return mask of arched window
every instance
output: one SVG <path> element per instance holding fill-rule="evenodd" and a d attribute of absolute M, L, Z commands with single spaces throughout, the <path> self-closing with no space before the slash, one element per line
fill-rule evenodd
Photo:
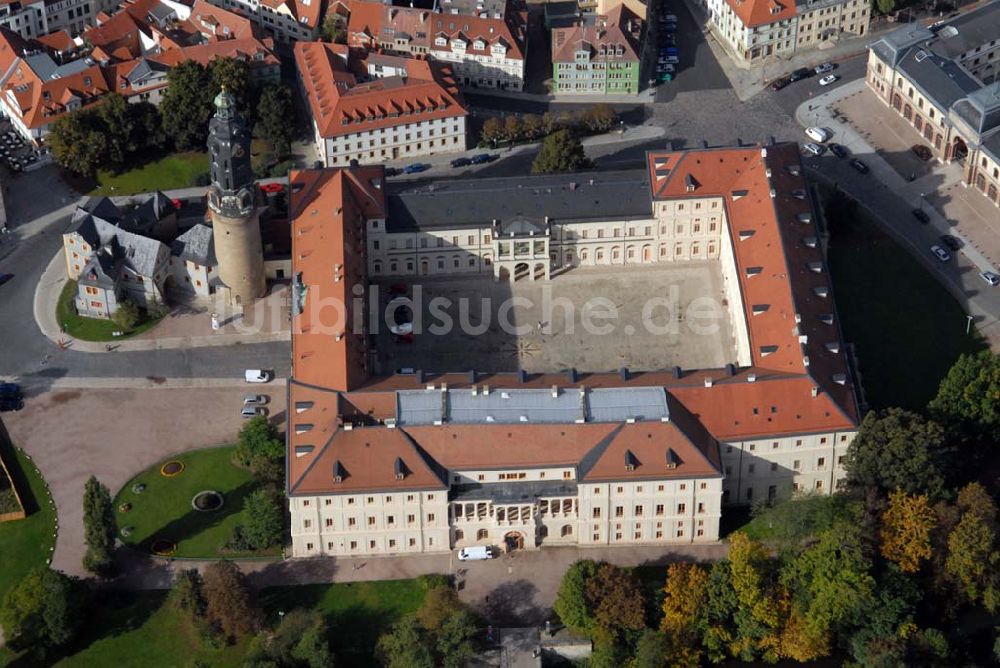
<path fill-rule="evenodd" d="M 486 529 L 479 529 L 477 532 L 477 540 L 484 540 L 488 538 L 488 530 Z"/>
<path fill-rule="evenodd" d="M 573 534 L 573 530 L 572 525 L 567 524 L 562 526 L 561 531 L 561 536 L 564 537 L 570 536 Z"/>
<path fill-rule="evenodd" d="M 464 539 L 464 531 L 460 529 L 456 529 L 455 532 L 455 541 L 459 541 Z"/>

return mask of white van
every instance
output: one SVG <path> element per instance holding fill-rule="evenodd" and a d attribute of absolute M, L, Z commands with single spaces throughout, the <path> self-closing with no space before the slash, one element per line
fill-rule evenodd
<path fill-rule="evenodd" d="M 247 369 L 245 372 L 245 381 L 248 383 L 267 383 L 272 379 L 272 375 L 269 371 L 258 369 Z"/>
<path fill-rule="evenodd" d="M 819 143 L 825 143 L 830 137 L 829 131 L 821 127 L 810 127 L 805 130 L 805 134 L 811 139 Z"/>
<path fill-rule="evenodd" d="M 459 561 L 464 561 L 487 560 L 494 558 L 495 555 L 494 548 L 490 546 L 473 546 L 459 550 L 458 555 Z"/>

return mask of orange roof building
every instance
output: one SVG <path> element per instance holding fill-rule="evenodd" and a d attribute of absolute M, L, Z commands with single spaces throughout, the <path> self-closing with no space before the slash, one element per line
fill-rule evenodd
<path fill-rule="evenodd" d="M 465 150 L 467 110 L 450 68 L 423 60 L 406 61 L 405 74 L 376 78 L 354 74 L 349 68 L 347 47 L 323 42 L 297 42 L 294 49 L 299 81 L 310 110 L 317 150 L 327 166 L 348 165 L 353 159 L 363 164 Z M 368 71 L 366 64 L 361 63 L 360 71 Z"/>
<path fill-rule="evenodd" d="M 552 29 L 553 92 L 557 95 L 634 94 L 639 92 L 640 81 L 642 21 L 624 4 L 618 4 L 605 16 L 598 16 L 593 20 L 583 20 L 572 26 Z"/>
<path fill-rule="evenodd" d="M 280 42 L 289 43 L 301 40 L 313 40 L 318 37 L 322 21 L 324 0 L 215 0 L 211 3 L 228 11 L 235 11 L 247 17 L 269 36 Z"/>
<path fill-rule="evenodd" d="M 852 371 L 842 344 L 829 276 L 796 144 L 648 153 L 643 171 L 601 175 L 580 184 L 580 175 L 424 183 L 418 187 L 386 183 L 380 166 L 300 172 L 291 175 L 293 300 L 292 377 L 288 384 L 287 491 L 291 502 L 293 556 L 388 554 L 443 551 L 481 545 L 531 549 L 548 545 L 652 545 L 716 540 L 723 506 L 807 492 L 831 493 L 845 474 L 841 461 L 860 421 Z M 596 245 L 628 248 L 633 238 L 651 234 L 650 247 L 669 250 L 633 255 L 635 264 L 668 265 L 675 260 L 714 262 L 721 271 L 733 332 L 733 362 L 723 368 L 542 373 L 467 372 L 459 351 L 451 370 L 381 373 L 375 348 L 370 283 L 395 274 L 382 250 L 431 233 L 456 240 L 476 229 L 491 236 L 486 250 L 497 264 L 506 263 L 501 246 L 522 237 L 545 242 L 553 262 L 583 266 L 599 264 Z M 583 233 L 616 225 L 619 237 Z M 540 227 L 518 212 L 522 208 L 546 220 Z"/>
<path fill-rule="evenodd" d="M 425 9 L 405 8 L 367 0 L 356 0 L 350 4 L 350 15 L 347 26 L 349 45 L 367 50 L 419 58 L 427 57 L 450 64 L 459 85 L 471 88 L 489 88 L 518 91 L 523 89 L 525 57 L 527 49 L 527 11 L 522 2 L 509 2 L 503 14 L 491 15 L 485 11 L 480 14 L 436 12 Z"/>

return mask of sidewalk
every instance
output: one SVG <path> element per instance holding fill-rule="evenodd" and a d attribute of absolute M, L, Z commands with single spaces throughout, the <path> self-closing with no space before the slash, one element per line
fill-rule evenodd
<path fill-rule="evenodd" d="M 765 89 L 771 81 L 780 78 L 801 67 L 812 68 L 824 62 L 835 62 L 849 58 L 865 52 L 871 42 L 898 26 L 860 37 L 842 40 L 835 43 L 828 42 L 829 47 L 812 49 L 788 58 L 773 57 L 762 63 L 748 64 L 736 58 L 722 39 L 717 37 L 715 26 L 707 23 L 705 15 L 694 0 L 684 0 L 691 14 L 702 26 L 702 32 L 714 55 L 740 101 L 745 102 Z"/>

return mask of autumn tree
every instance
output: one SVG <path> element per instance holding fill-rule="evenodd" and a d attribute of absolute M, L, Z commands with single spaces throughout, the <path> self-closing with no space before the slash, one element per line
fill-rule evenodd
<path fill-rule="evenodd" d="M 896 408 L 870 412 L 864 419 L 858 432 L 848 449 L 846 463 L 848 486 L 860 490 L 872 487 L 885 493 L 898 488 L 909 494 L 925 494 L 934 501 L 945 496 L 952 449 L 946 444 L 944 430 L 939 424 L 912 412 Z"/>
<path fill-rule="evenodd" d="M 256 631 L 259 625 L 259 611 L 254 605 L 252 595 L 244 575 L 232 561 L 219 561 L 210 565 L 205 569 L 202 588 L 205 601 L 205 614 L 209 623 L 215 631 L 228 640 L 237 640 Z"/>
<path fill-rule="evenodd" d="M 611 129 L 617 120 L 617 115 L 610 106 L 604 103 L 599 103 L 585 110 L 580 114 L 580 121 L 588 131 L 596 133 L 601 132 L 605 132 Z"/>
<path fill-rule="evenodd" d="M 645 625 L 644 597 L 640 586 L 632 571 L 607 563 L 601 563 L 592 577 L 587 580 L 585 588 L 588 609 L 592 611 L 594 626 L 616 635 L 624 630 L 641 630 Z"/>
<path fill-rule="evenodd" d="M 974 354 L 962 354 L 941 382 L 937 395 L 927 407 L 935 418 L 945 423 L 966 425 L 977 431 L 995 433 L 1000 424 L 1000 356 L 987 349 Z"/>
<path fill-rule="evenodd" d="M 494 145 L 504 137 L 504 128 L 501 119 L 491 116 L 485 120 L 481 130 L 480 135 L 483 140 L 491 143 Z"/>
<path fill-rule="evenodd" d="M 744 621 L 738 629 L 734 642 L 735 656 L 758 656 L 769 662 L 777 661 L 781 656 L 781 627 L 789 608 L 786 596 L 776 586 L 772 564 L 764 547 L 741 532 L 736 532 L 731 536 L 729 558 L 733 587 Z"/>
<path fill-rule="evenodd" d="M 509 142 L 513 143 L 520 139 L 524 130 L 521 118 L 514 114 L 510 114 L 504 120 L 503 129 L 503 133 L 505 137 Z"/>
<path fill-rule="evenodd" d="M 417 619 L 426 630 L 434 634 L 439 633 L 444 623 L 456 610 L 464 607 L 454 589 L 449 586 L 440 586 L 429 590 L 426 594 L 423 602 L 416 613 Z"/>
<path fill-rule="evenodd" d="M 667 650 L 668 664 L 675 666 L 697 666 L 699 662 L 701 641 L 696 623 L 703 613 L 708 597 L 708 572 L 699 565 L 687 563 L 675 563 L 668 567 L 667 578 L 664 588 L 663 616 L 660 627 L 669 640 Z"/>
<path fill-rule="evenodd" d="M 534 140 L 544 135 L 542 117 L 536 114 L 525 114 L 522 119 L 522 133 L 524 138 L 528 140 Z"/>
<path fill-rule="evenodd" d="M 890 493 L 888 506 L 882 516 L 881 553 L 885 558 L 894 563 L 905 573 L 915 573 L 919 571 L 923 562 L 931 556 L 931 534 L 936 521 L 936 516 L 926 495 L 909 495 L 899 489 Z"/>
<path fill-rule="evenodd" d="M 986 490 L 978 483 L 970 483 L 960 490 L 956 504 L 962 517 L 948 538 L 948 554 L 945 566 L 947 574 L 953 581 L 961 597 L 970 604 L 982 604 L 991 614 L 1000 608 L 1000 545 L 997 538 L 997 506 Z"/>
<path fill-rule="evenodd" d="M 591 164 L 586 155 L 580 140 L 570 130 L 562 129 L 554 132 L 546 137 L 539 152 L 532 165 L 532 173 L 537 174 L 559 172 L 569 172 L 587 168 Z"/>

